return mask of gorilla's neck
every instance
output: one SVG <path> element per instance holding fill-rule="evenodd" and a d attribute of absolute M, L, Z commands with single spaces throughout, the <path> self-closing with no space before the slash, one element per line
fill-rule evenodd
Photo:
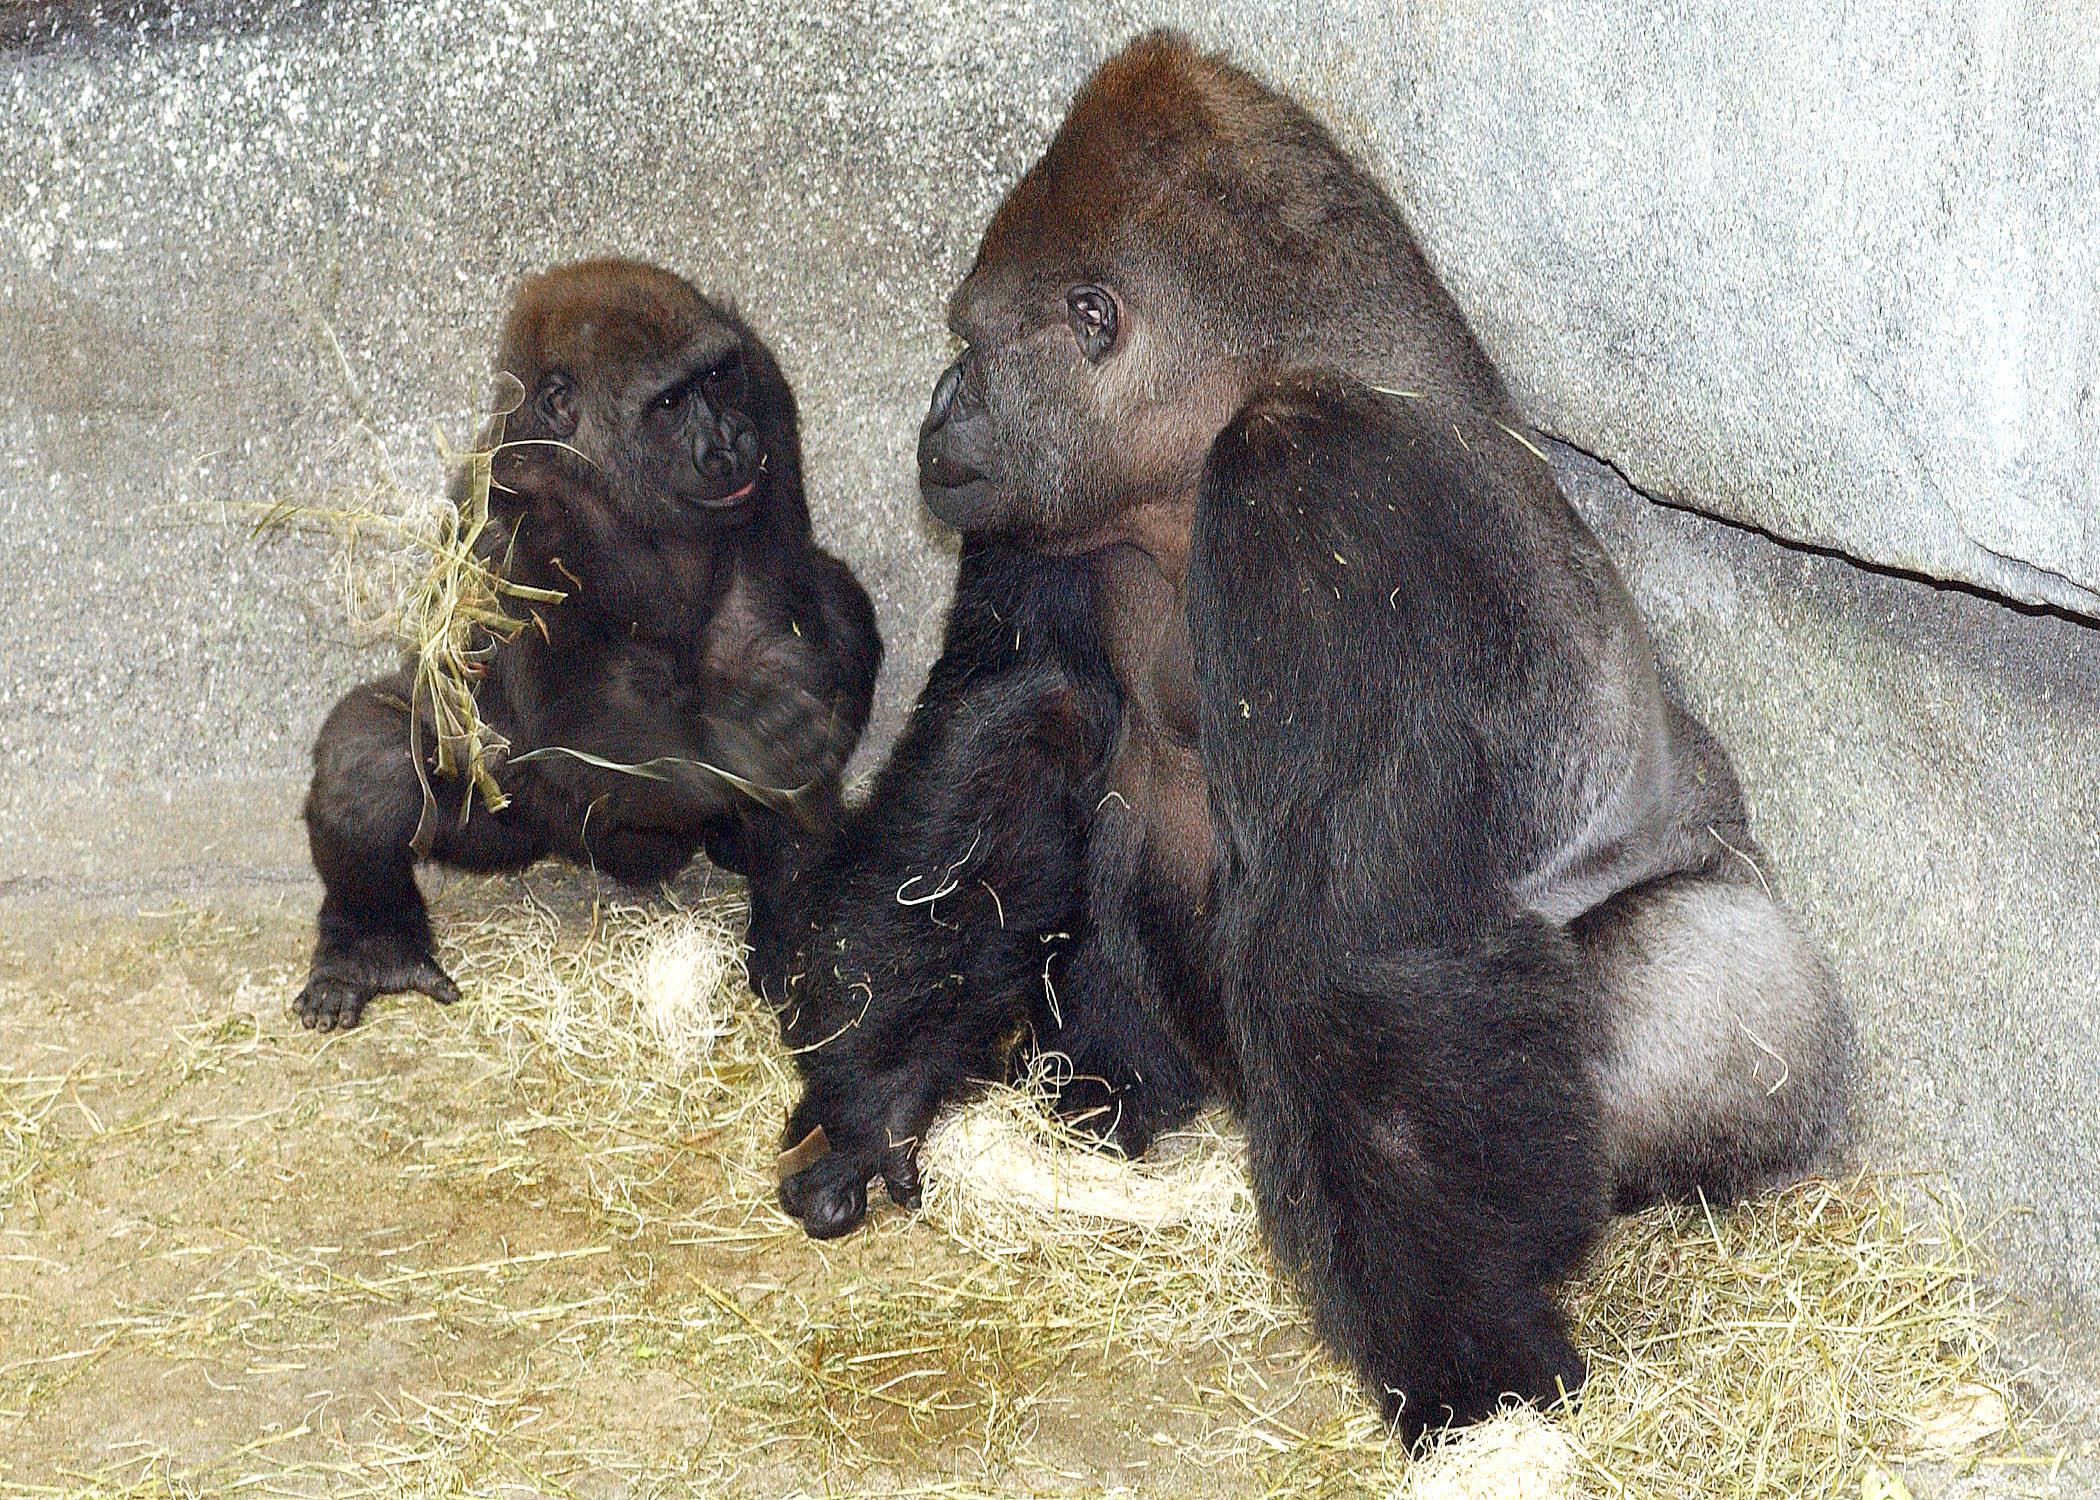
<path fill-rule="evenodd" d="M 1173 590 L 1178 604 L 1186 575 L 1191 544 L 1196 497 L 1193 491 L 1185 495 L 1178 495 L 1142 503 L 1121 516 L 1113 529 L 1113 540 L 1142 553 Z"/>
<path fill-rule="evenodd" d="M 1194 743 L 1195 697 L 1184 594 L 1193 523 L 1194 498 L 1142 506 L 1127 513 L 1117 539 L 1090 555 L 1096 582 L 1095 608 L 1112 671 L 1122 689 L 1131 725 L 1182 743 Z"/>

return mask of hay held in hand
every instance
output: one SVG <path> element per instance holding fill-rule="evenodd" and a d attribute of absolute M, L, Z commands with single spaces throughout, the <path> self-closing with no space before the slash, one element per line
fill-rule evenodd
<path fill-rule="evenodd" d="M 437 499 L 405 487 L 377 436 L 367 424 L 357 428 L 374 452 L 368 476 L 328 503 L 281 502 L 263 508 L 253 527 L 258 534 L 293 529 L 317 529 L 338 541 L 338 574 L 352 626 L 389 635 L 402 649 L 412 677 L 411 741 L 428 806 L 433 800 L 427 774 L 467 780 L 492 812 L 508 802 L 493 773 L 509 745 L 481 716 L 475 691 L 495 650 L 532 624 L 531 605 L 559 605 L 565 592 L 511 582 L 489 532 L 493 461 L 504 448 L 504 420 L 523 400 L 522 386 L 506 374 L 499 379 L 497 400 L 478 441 L 461 450 L 435 432 L 437 451 L 454 478 L 448 495 Z M 385 544 L 378 557 L 365 544 L 374 536 Z"/>
<path fill-rule="evenodd" d="M 560 591 L 516 584 L 504 576 L 502 560 L 483 537 L 491 522 L 489 503 L 494 458 L 503 447 L 504 419 L 524 396 L 521 388 L 490 419 L 482 441 L 462 455 L 449 452 L 440 433 L 439 448 L 459 473 L 451 499 L 435 508 L 432 532 L 417 539 L 428 554 L 428 565 L 408 593 L 401 609 L 399 635 L 412 663 L 411 741 L 419 771 L 426 764 L 419 738 L 427 721 L 434 740 L 427 763 L 441 778 L 467 777 L 492 812 L 508 802 L 493 776 L 493 762 L 509 745 L 481 717 L 475 692 L 491 655 L 527 625 L 511 614 L 507 602 L 558 604 L 566 596 Z"/>

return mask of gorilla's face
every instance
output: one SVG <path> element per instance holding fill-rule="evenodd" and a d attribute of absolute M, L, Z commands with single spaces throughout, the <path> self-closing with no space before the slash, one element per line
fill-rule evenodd
<path fill-rule="evenodd" d="M 917 444 L 922 493 L 933 514 L 964 532 L 999 534 L 1055 552 L 1081 550 L 1110 538 L 1117 519 L 1134 506 L 1194 490 L 1209 442 L 1230 415 L 1226 368 L 1173 286 L 1148 285 L 1141 277 L 1002 267 L 982 260 L 951 301 L 949 325 L 967 348 L 938 380 Z"/>
<path fill-rule="evenodd" d="M 647 526 L 682 527 L 722 525 L 752 515 L 767 498 L 769 459 L 783 421 L 792 422 L 793 405 L 770 358 L 731 321 L 680 279 L 652 268 L 611 263 L 583 268 L 549 290 L 522 298 L 506 341 L 506 366 L 526 386 L 526 401 L 509 428 L 513 441 L 542 446 L 554 443 L 581 456 L 627 518 Z"/>

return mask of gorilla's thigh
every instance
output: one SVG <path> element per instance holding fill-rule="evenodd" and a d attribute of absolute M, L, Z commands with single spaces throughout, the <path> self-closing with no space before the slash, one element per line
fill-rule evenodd
<path fill-rule="evenodd" d="M 1134 819 L 1105 807 L 1088 843 L 1085 922 L 1073 950 L 1052 972 L 1053 984 L 1034 1017 L 1038 1051 L 1056 1051 L 1069 1060 L 1069 1077 L 1060 1090 L 1059 1108 L 1073 1123 L 1118 1145 L 1129 1155 L 1141 1154 L 1159 1133 L 1183 1124 L 1210 1093 L 1174 1030 L 1192 998 L 1210 993 L 1208 983 L 1187 960 L 1191 918 L 1169 921 L 1143 871 L 1144 854 Z"/>
<path fill-rule="evenodd" d="M 1595 967 L 1607 997 L 1606 1040 L 1593 1067 L 1602 1103 L 1616 1195 L 1621 1209 L 1699 1192 L 1726 1202 L 1807 1167 L 1838 1126 L 1853 1041 L 1830 973 L 1784 912 L 1760 886 L 1709 877 L 1675 876 L 1628 889 L 1572 924 L 1570 931 Z"/>

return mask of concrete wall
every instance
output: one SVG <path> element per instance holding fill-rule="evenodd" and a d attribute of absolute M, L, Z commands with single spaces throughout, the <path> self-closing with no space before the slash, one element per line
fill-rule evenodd
<path fill-rule="evenodd" d="M 947 346 L 938 310 L 992 204 L 1042 144 L 1076 81 L 1124 36 L 1155 19 L 1184 24 L 1302 94 L 1393 184 L 1438 264 L 1541 423 L 1663 498 L 1894 571 L 1876 573 L 1646 502 L 1570 455 L 1566 472 L 1622 557 L 1692 697 L 1737 750 L 1763 834 L 1859 1002 L 1873 1060 L 1872 1134 L 1886 1160 L 1948 1167 L 1983 1212 L 2030 1207 L 2000 1231 L 2014 1285 L 2078 1323 L 2100 1306 L 2100 1042 L 2093 873 L 2100 860 L 2100 525 L 2100 21 L 2070 0 L 1833 8 L 1779 0 L 1731 8 L 1578 0 L 1528 14 L 1483 4 L 1200 5 L 784 6 L 642 0 L 564 7 L 425 3 L 215 7 L 28 5 L 0 33 L 0 632 L 1 892 L 113 900 L 301 879 L 293 817 L 305 743 L 330 698 L 384 655 L 350 641 L 318 546 L 251 539 L 219 513 L 229 505 L 340 495 L 382 454 L 412 486 L 440 483 L 430 424 L 463 427 L 508 286 L 547 261 L 610 250 L 658 259 L 742 301 L 777 342 L 802 395 L 818 527 L 874 591 L 892 654 L 875 738 L 891 734 L 925 667 L 953 563 L 913 494 L 910 434 Z"/>

